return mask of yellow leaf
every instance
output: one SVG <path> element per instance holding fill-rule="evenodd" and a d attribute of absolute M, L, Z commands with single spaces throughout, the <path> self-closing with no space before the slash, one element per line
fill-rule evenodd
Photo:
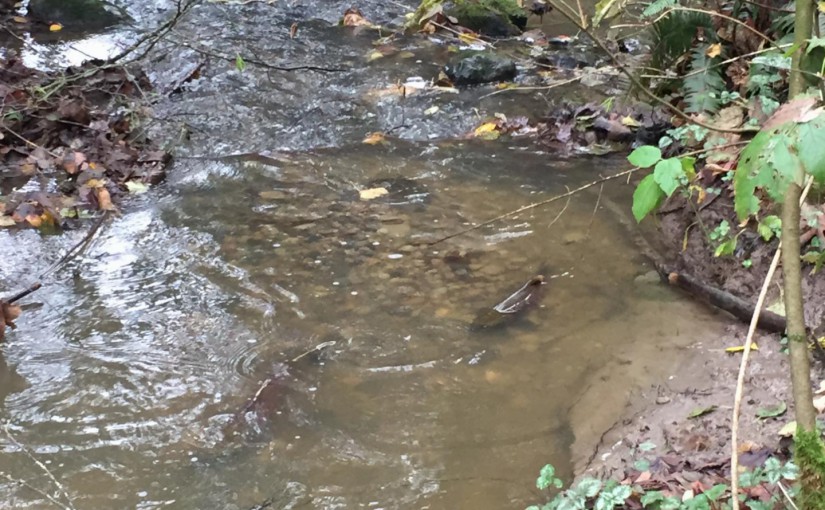
<path fill-rule="evenodd" d="M 729 347 L 725 349 L 726 352 L 731 353 L 743 352 L 745 348 L 744 344 L 743 346 L 735 346 Z M 756 343 L 751 343 L 751 351 L 755 351 L 759 349 Z"/>
<path fill-rule="evenodd" d="M 474 131 L 475 136 L 481 136 L 488 133 L 495 132 L 497 129 L 497 124 L 493 122 L 487 122 L 476 128 Z"/>
<path fill-rule="evenodd" d="M 384 55 L 380 52 L 376 50 L 375 50 L 368 54 L 367 59 L 368 62 L 372 62 L 379 59 L 384 57 Z"/>
<path fill-rule="evenodd" d="M 720 55 L 721 53 L 721 45 L 720 43 L 717 43 L 710 45 L 706 51 L 706 56 L 709 58 L 714 58 Z"/>
<path fill-rule="evenodd" d="M 819 12 L 824 13 L 825 13 L 825 1 L 821 1 L 817 3 L 817 8 Z"/>
<path fill-rule="evenodd" d="M 398 54 L 398 58 L 402 59 L 406 59 L 413 58 L 416 56 L 414 52 L 408 51 L 403 51 Z"/>
<path fill-rule="evenodd" d="M 481 42 L 479 38 L 474 34 L 470 33 L 460 33 L 458 37 L 460 41 L 464 42 L 466 44 L 471 44 Z"/>
<path fill-rule="evenodd" d="M 16 223 L 12 217 L 10 216 L 2 215 L 4 216 L 0 216 L 0 227 L 8 227 L 16 225 Z"/>
<path fill-rule="evenodd" d="M 423 113 L 426 115 L 432 115 L 438 112 L 441 109 L 437 106 L 433 106 L 431 107 L 426 109 Z"/>
<path fill-rule="evenodd" d="M 372 188 L 364 190 L 359 190 L 359 196 L 361 200 L 371 200 L 388 194 L 388 189 L 381 187 L 376 188 Z"/>
<path fill-rule="evenodd" d="M 625 126 L 630 127 L 640 127 L 640 123 L 633 118 L 629 116 L 626 116 L 621 119 L 621 123 Z"/>
<path fill-rule="evenodd" d="M 52 32 L 56 32 L 62 30 L 63 26 L 59 23 L 54 23 L 49 26 L 49 30 Z"/>
<path fill-rule="evenodd" d="M 375 132 L 368 135 L 362 142 L 363 143 L 371 145 L 375 145 L 384 141 L 385 139 L 385 135 L 379 132 Z"/>
<path fill-rule="evenodd" d="M 15 22 L 20 23 L 28 23 L 28 19 L 24 17 L 19 16 L 15 16 L 12 18 Z"/>
<path fill-rule="evenodd" d="M 99 188 L 103 186 L 104 184 L 103 180 L 97 179 L 88 179 L 90 180 L 86 181 L 85 185 L 90 188 Z"/>

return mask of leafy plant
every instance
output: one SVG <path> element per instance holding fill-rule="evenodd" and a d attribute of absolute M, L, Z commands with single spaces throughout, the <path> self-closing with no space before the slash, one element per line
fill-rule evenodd
<path fill-rule="evenodd" d="M 686 187 L 695 174 L 694 165 L 696 160 L 691 157 L 669 158 L 663 159 L 661 151 L 658 147 L 646 145 L 636 148 L 628 157 L 628 161 L 635 166 L 642 168 L 654 168 L 653 172 L 641 181 L 634 192 L 632 209 L 635 219 L 639 222 L 658 206 L 664 198 L 670 196 L 681 187 Z"/>
<path fill-rule="evenodd" d="M 718 57 L 708 58 L 709 44 L 697 46 L 692 52 L 691 63 L 691 74 L 685 78 L 683 84 L 687 106 L 686 111 L 690 113 L 714 113 L 720 109 L 721 103 L 720 97 L 726 86 L 721 74 L 720 68 L 716 65 Z"/>

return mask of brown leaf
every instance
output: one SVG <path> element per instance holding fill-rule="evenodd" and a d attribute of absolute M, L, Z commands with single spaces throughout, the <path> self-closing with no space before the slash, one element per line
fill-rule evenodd
<path fill-rule="evenodd" d="M 111 211 L 116 209 L 112 203 L 110 194 L 108 190 L 104 187 L 95 188 L 97 196 L 99 208 L 102 210 Z"/>
<path fill-rule="evenodd" d="M 783 105 L 768 119 L 762 127 L 763 130 L 769 130 L 780 126 L 789 122 L 801 122 L 806 116 L 815 106 L 817 102 L 817 98 L 809 96 L 794 99 Z"/>
<path fill-rule="evenodd" d="M 354 27 L 361 26 L 371 26 L 371 24 L 365 19 L 363 15 L 358 9 L 354 8 L 349 8 L 345 13 L 342 20 L 341 24 L 345 26 L 350 26 Z"/>
<path fill-rule="evenodd" d="M 290 27 L 290 39 L 294 39 L 297 35 L 298 30 L 298 26 L 297 22 L 294 22 Z"/>
<path fill-rule="evenodd" d="M 88 125 L 90 121 L 90 114 L 88 109 L 81 98 L 67 99 L 62 99 L 57 109 L 57 113 L 61 119 L 78 123 L 84 125 Z"/>
<path fill-rule="evenodd" d="M 18 318 L 21 312 L 21 308 L 18 306 L 10 304 L 4 300 L 0 300 L 0 342 L 4 339 L 6 325 L 14 330 L 16 327 L 13 321 Z"/>
<path fill-rule="evenodd" d="M 68 152 L 64 155 L 62 163 L 64 170 L 68 173 L 73 175 L 78 172 L 82 164 L 86 161 L 86 157 L 84 153 L 74 151 L 76 152 Z"/>

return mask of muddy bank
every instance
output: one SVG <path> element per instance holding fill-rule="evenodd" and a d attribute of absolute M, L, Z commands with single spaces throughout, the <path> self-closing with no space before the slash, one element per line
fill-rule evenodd
<path fill-rule="evenodd" d="M 604 427 L 596 449 L 574 448 L 574 469 L 578 476 L 593 476 L 621 480 L 645 478 L 639 464 L 658 463 L 659 475 L 670 489 L 688 490 L 691 482 L 722 483 L 730 476 L 731 426 L 733 398 L 742 353 L 725 351 L 744 343 L 748 326 L 724 312 L 714 311 L 718 318 L 729 323 L 720 330 L 696 334 L 677 354 L 678 363 L 662 374 L 658 383 L 636 388 L 620 419 Z M 755 233 L 745 231 L 738 235 L 737 248 L 731 256 L 714 257 L 713 252 L 716 247 L 708 235 L 708 226 L 715 227 L 724 221 L 737 225 L 730 197 L 720 196 L 695 213 L 692 206 L 683 200 L 663 205 L 657 228 L 647 237 L 674 267 L 751 302 L 755 301 L 777 244 L 776 238 L 767 243 Z M 751 353 L 740 420 L 740 462 L 746 469 L 762 465 L 768 457 L 788 458 L 789 441 L 778 433 L 793 417 L 788 358 L 781 336 L 757 331 L 754 341 L 759 349 Z M 814 265 L 807 265 L 803 287 L 806 303 L 806 323 L 815 332 L 821 328 L 822 308 L 825 297 L 825 283 L 819 274 L 810 274 Z M 771 310 L 781 313 L 781 269 L 774 279 L 767 302 Z M 814 385 L 822 378 L 822 365 L 814 362 Z M 672 333 L 675 338 L 679 333 L 674 326 Z"/>

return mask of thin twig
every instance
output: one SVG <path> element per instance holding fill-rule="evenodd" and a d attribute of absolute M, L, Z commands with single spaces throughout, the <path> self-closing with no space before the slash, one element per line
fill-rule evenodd
<path fill-rule="evenodd" d="M 731 437 L 731 489 L 733 509 L 738 510 L 739 506 L 738 494 L 739 490 L 738 468 L 739 464 L 738 453 L 738 438 L 739 418 L 743 396 L 745 376 L 754 334 L 770 284 L 780 260 L 782 246 L 780 242 L 777 248 L 763 283 L 748 330 L 746 338 L 738 375 L 732 414 Z M 804 190 L 800 198 L 800 204 L 804 203 L 813 183 L 813 176 L 808 176 Z"/>
<path fill-rule="evenodd" d="M 44 277 L 58 269 L 59 267 L 78 255 L 82 252 L 92 239 L 109 215 L 107 211 L 96 221 L 82 239 L 68 250 L 66 254 L 39 275 L 38 279 L 43 279 Z"/>
<path fill-rule="evenodd" d="M 10 128 L 4 124 L 3 129 L 22 141 L 29 146 L 32 146 L 44 150 L 46 153 L 55 158 L 59 158 L 60 156 L 46 148 L 41 146 L 34 142 L 27 139 L 15 131 Z"/>
<path fill-rule="evenodd" d="M 780 480 L 777 484 L 783 494 L 788 502 L 794 510 L 799 510 L 797 506 L 785 488 L 781 481 Z"/>
<path fill-rule="evenodd" d="M 555 224 L 563 214 L 565 212 L 569 205 L 572 197 L 568 195 L 568 199 L 563 207 L 555 217 L 547 226 L 548 228 Z M 565 186 L 569 193 L 569 187 Z"/>
<path fill-rule="evenodd" d="M 0 470 L 0 475 L 10 482 L 27 488 L 45 498 L 57 506 L 65 510 L 73 510 L 73 508 L 58 500 L 46 492 L 32 485 L 24 480 L 15 478 L 8 474 Z"/>
<path fill-rule="evenodd" d="M 604 183 L 602 183 L 600 187 L 596 202 L 588 225 L 586 236 L 589 237 L 590 233 L 595 217 L 597 211 L 600 204 L 601 199 L 604 187 Z"/>
<path fill-rule="evenodd" d="M 464 234 L 470 232 L 525 211 L 549 204 L 561 199 L 566 198 L 588 188 L 607 181 L 631 174 L 640 169 L 636 167 L 611 175 L 583 185 L 567 192 L 542 201 L 526 205 L 519 208 L 478 224 L 433 241 L 421 243 L 430 246 L 435 245 L 447 240 Z"/>
<path fill-rule="evenodd" d="M 75 510 L 72 500 L 64 486 L 59 482 L 47 466 L 34 456 L 32 452 L 24 445 L 19 442 L 10 432 L 8 423 L 6 423 L 3 428 L 7 438 L 29 457 L 46 475 L 53 483 L 66 500 L 66 506 L 70 509 Z"/>
<path fill-rule="evenodd" d="M 497 90 L 480 97 L 479 101 L 492 96 L 506 92 L 511 91 L 536 90 L 546 90 L 551 89 L 578 81 L 581 79 L 581 75 L 576 77 L 558 82 L 556 82 L 546 86 L 534 86 L 512 87 Z"/>

